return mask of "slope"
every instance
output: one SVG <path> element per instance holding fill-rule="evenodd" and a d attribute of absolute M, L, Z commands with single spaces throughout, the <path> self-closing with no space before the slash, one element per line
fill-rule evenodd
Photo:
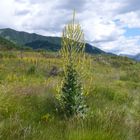
<path fill-rule="evenodd" d="M 44 36 L 33 33 L 22 32 L 14 30 L 9 28 L 4 28 L 6 29 L 0 29 L 0 36 L 1 36 L 16 43 L 30 47 L 34 49 L 45 49 L 51 51 L 58 51 L 61 47 L 61 39 L 60 37 L 56 37 Z M 105 52 L 87 43 L 86 42 L 86 46 L 85 50 L 87 53 L 96 54 L 105 54 Z"/>

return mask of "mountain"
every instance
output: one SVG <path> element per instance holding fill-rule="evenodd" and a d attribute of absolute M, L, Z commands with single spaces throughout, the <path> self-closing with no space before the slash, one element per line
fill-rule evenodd
<path fill-rule="evenodd" d="M 0 37 L 0 50 L 13 50 L 20 49 L 20 46 L 19 46 L 11 41 L 8 40 L 2 37 Z"/>
<path fill-rule="evenodd" d="M 0 36 L 1 36 L 5 38 L 13 41 L 19 44 L 25 45 L 24 44 L 39 40 L 42 41 L 42 40 L 47 41 L 48 41 L 55 44 L 59 43 L 60 39 L 60 37 L 48 37 L 40 35 L 33 33 L 29 33 L 21 31 L 17 31 L 9 28 L 4 28 L 6 29 L 0 29 Z"/>
<path fill-rule="evenodd" d="M 60 50 L 61 46 L 59 43 L 57 44 L 44 40 L 36 40 L 25 44 L 25 46 L 28 46 L 34 49 L 44 49 L 48 51 L 56 51 Z"/>
<path fill-rule="evenodd" d="M 136 55 L 134 57 L 135 60 L 140 61 L 140 53 Z"/>
<path fill-rule="evenodd" d="M 56 51 L 60 50 L 61 46 L 61 37 L 56 37 L 44 36 L 37 34 L 33 33 L 29 33 L 21 31 L 17 31 L 9 28 L 4 28 L 6 29 L 0 29 L 0 36 L 4 37 L 4 38 L 14 42 L 18 44 L 27 46 L 34 49 L 44 49 L 50 51 Z M 87 43 L 86 43 L 85 47 L 85 51 L 88 53 L 95 54 L 106 54 L 105 52 Z"/>
<path fill-rule="evenodd" d="M 120 54 L 120 56 L 122 56 L 130 58 L 137 61 L 140 61 L 140 53 L 139 53 L 135 55 L 124 54 Z"/>

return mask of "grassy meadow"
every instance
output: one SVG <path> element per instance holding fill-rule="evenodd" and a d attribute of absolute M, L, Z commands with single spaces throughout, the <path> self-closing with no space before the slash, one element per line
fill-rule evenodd
<path fill-rule="evenodd" d="M 57 109 L 57 98 L 59 98 L 58 90 L 63 77 L 62 60 L 60 56 L 56 53 L 34 52 L 6 51 L 4 52 L 0 52 L 0 140 L 140 140 L 140 63 L 124 57 L 99 55 L 87 56 L 87 62 L 90 56 L 91 67 L 87 67 L 85 62 L 84 70 L 88 76 L 82 80 L 83 81 L 85 92 L 86 100 L 89 107 L 89 112 L 86 119 L 83 120 L 75 118 L 67 120 L 63 120 Z"/>

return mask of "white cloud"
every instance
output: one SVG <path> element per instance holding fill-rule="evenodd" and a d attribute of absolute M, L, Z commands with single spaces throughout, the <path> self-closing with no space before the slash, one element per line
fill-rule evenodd
<path fill-rule="evenodd" d="M 140 41 L 139 43 L 140 39 L 140 36 L 130 37 L 127 38 L 123 36 L 122 36 L 117 39 L 118 40 L 107 42 L 101 43 L 97 43 L 97 45 L 98 45 L 103 49 L 106 51 L 116 52 L 114 53 L 118 54 L 132 54 L 134 55 L 140 52 Z"/>
<path fill-rule="evenodd" d="M 3 27 L 9 26 L 13 27 L 14 25 L 13 26 L 14 22 L 13 24 L 14 12 L 14 5 L 12 3 L 15 1 L 11 0 L 6 1 L 8 0 L 2 0 L 4 1 L 0 0 L 0 26 Z"/>
<path fill-rule="evenodd" d="M 116 26 L 115 22 L 111 21 L 105 21 L 104 19 L 96 17 L 95 19 L 97 20 L 91 19 L 89 19 L 88 23 L 86 20 L 84 21 L 83 22 L 84 27 L 86 36 L 88 40 L 95 42 L 110 41 L 115 40 L 121 35 L 124 33 L 124 30 Z"/>
<path fill-rule="evenodd" d="M 101 48 L 108 51 L 115 51 L 116 53 L 125 52 L 129 53 L 139 51 L 140 53 L 139 37 L 132 36 L 128 38 L 124 36 L 125 28 L 123 27 L 134 28 L 140 28 L 140 0 L 104 0 L 106 1 L 100 0 L 50 0 L 52 1 L 44 0 L 0 0 L 0 28 L 8 27 L 13 28 L 18 30 L 22 30 L 30 32 L 34 32 L 39 33 L 45 35 L 49 35 L 60 36 L 63 26 L 71 20 L 72 14 L 73 9 L 75 8 L 77 12 L 77 17 L 83 28 L 85 33 L 86 40 L 93 43 L 93 45 L 96 45 Z"/>
<path fill-rule="evenodd" d="M 123 14 L 116 16 L 116 19 L 119 19 L 122 26 L 132 28 L 140 28 L 140 10 L 136 12 L 133 11 Z"/>

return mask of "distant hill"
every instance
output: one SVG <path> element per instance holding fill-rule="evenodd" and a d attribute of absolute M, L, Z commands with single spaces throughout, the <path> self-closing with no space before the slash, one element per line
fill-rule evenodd
<path fill-rule="evenodd" d="M 140 53 L 136 55 L 134 57 L 135 60 L 140 61 Z"/>
<path fill-rule="evenodd" d="M 11 41 L 8 40 L 2 37 L 0 37 L 0 50 L 10 50 L 19 49 L 21 47 L 17 45 Z"/>
<path fill-rule="evenodd" d="M 139 61 L 140 61 L 140 53 L 139 53 L 135 55 L 122 54 L 119 55 L 121 56 L 125 56 L 134 60 Z"/>
<path fill-rule="evenodd" d="M 30 47 L 34 49 L 44 49 L 50 51 L 56 51 L 60 50 L 61 46 L 61 39 L 60 37 L 56 37 L 44 36 L 33 33 L 29 33 L 20 31 L 18 31 L 8 28 L 4 29 L 0 29 L 0 36 L 1 36 L 9 40 L 19 44 L 22 45 L 24 45 Z M 87 53 L 96 54 L 105 54 L 105 52 L 87 43 L 86 44 L 85 50 Z"/>
<path fill-rule="evenodd" d="M 28 46 L 34 49 L 44 49 L 48 51 L 56 51 L 60 50 L 61 46 L 60 44 L 56 44 L 48 41 L 46 40 L 35 40 L 37 41 L 33 41 L 25 44 L 25 46 Z"/>

